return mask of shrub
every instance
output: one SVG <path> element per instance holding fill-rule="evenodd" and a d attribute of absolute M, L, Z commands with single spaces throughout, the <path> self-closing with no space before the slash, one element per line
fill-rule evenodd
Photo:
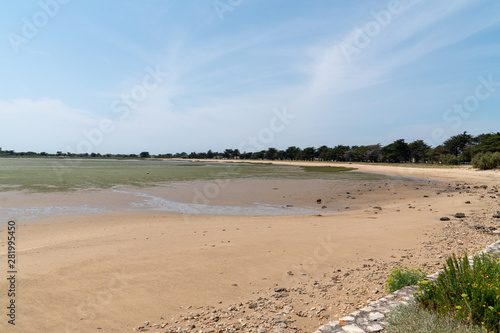
<path fill-rule="evenodd" d="M 440 314 L 449 314 L 462 321 L 483 326 L 490 332 L 500 332 L 500 293 L 499 289 L 500 283 L 500 262 L 495 258 L 487 254 L 482 254 L 473 258 L 472 266 L 466 254 L 460 260 L 454 255 L 447 260 L 444 270 L 438 277 L 436 283 L 425 281 L 419 282 L 419 291 L 416 296 L 416 300 L 425 308 L 431 309 Z"/>
<path fill-rule="evenodd" d="M 459 164 L 459 160 L 458 159 L 455 155 L 451 154 L 446 154 L 442 159 L 442 163 L 444 164 L 453 165 L 457 165 Z"/>
<path fill-rule="evenodd" d="M 390 275 L 386 280 L 385 290 L 390 293 L 398 290 L 406 286 L 414 285 L 421 280 L 427 275 L 420 270 L 414 269 L 406 269 L 397 268 L 392 270 Z"/>
<path fill-rule="evenodd" d="M 465 325 L 451 316 L 438 315 L 437 313 L 425 310 L 421 308 L 416 304 L 412 304 L 408 305 L 400 305 L 393 310 L 388 317 L 387 333 L 406 333 L 410 332 L 415 333 L 447 333 L 451 332 L 458 333 L 484 333 L 484 329 L 478 326 L 473 326 Z"/>
<path fill-rule="evenodd" d="M 500 153 L 498 152 L 493 153 L 491 152 L 488 152 L 484 153 L 480 153 L 476 154 L 472 160 L 473 167 L 485 170 L 497 168 L 500 166 Z"/>

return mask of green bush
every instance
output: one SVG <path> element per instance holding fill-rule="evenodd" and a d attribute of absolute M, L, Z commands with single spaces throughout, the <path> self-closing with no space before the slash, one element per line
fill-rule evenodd
<path fill-rule="evenodd" d="M 408 305 L 400 305 L 393 310 L 388 317 L 388 325 L 386 331 L 389 333 L 406 333 L 410 332 L 415 333 L 447 333 L 451 332 L 458 333 L 484 333 L 485 331 L 481 327 L 472 325 L 465 325 L 451 316 L 438 315 L 437 313 L 425 310 L 421 308 L 416 304 L 412 304 Z"/>
<path fill-rule="evenodd" d="M 443 271 L 438 277 L 435 283 L 425 281 L 419 282 L 419 291 L 416 296 L 416 300 L 425 308 L 433 310 L 440 314 L 446 314 L 454 316 L 458 320 L 472 324 L 484 326 L 490 332 L 500 332 L 500 264 L 499 260 L 487 254 L 482 254 L 473 258 L 472 266 L 466 254 L 460 260 L 454 255 L 448 259 Z"/>
<path fill-rule="evenodd" d="M 453 165 L 457 165 L 459 164 L 459 160 L 458 159 L 455 155 L 451 154 L 446 154 L 442 159 L 442 163 L 444 164 Z"/>
<path fill-rule="evenodd" d="M 398 290 L 406 286 L 414 285 L 421 280 L 427 275 L 420 270 L 414 269 L 401 268 L 397 268 L 392 270 L 390 276 L 386 280 L 385 291 L 391 293 Z"/>
<path fill-rule="evenodd" d="M 493 153 L 491 152 L 488 152 L 484 153 L 479 153 L 474 156 L 472 160 L 473 167 L 485 170 L 497 168 L 500 166 L 500 153 L 498 152 Z"/>

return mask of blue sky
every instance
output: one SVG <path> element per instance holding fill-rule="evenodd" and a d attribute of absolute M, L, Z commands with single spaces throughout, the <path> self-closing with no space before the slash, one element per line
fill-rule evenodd
<path fill-rule="evenodd" d="M 466 131 L 475 134 L 500 131 L 500 2 L 494 0 L 460 1 L 402 0 L 398 1 L 282 0 L 123 0 L 117 1 L 77 0 L 5 1 L 0 12 L 0 147 L 19 151 L 127 153 L 146 151 L 153 153 L 204 151 L 238 147 L 243 151 L 254 151 L 270 147 L 283 149 L 293 145 L 299 146 L 387 144 L 401 138 L 411 141 L 421 138 L 434 147 L 453 135 Z"/>

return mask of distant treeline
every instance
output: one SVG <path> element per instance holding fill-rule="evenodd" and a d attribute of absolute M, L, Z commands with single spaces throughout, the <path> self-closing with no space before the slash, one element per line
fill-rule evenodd
<path fill-rule="evenodd" d="M 434 148 L 428 145 L 422 140 L 416 140 L 407 144 L 403 138 L 385 146 L 378 144 L 359 146 L 338 145 L 332 148 L 325 145 L 318 148 L 313 147 L 301 148 L 292 146 L 283 151 L 273 148 L 256 152 L 241 152 L 237 149 L 226 149 L 222 152 L 215 152 L 211 151 L 198 153 L 194 152 L 188 154 L 184 152 L 175 154 L 158 155 L 155 157 L 172 158 L 219 159 L 237 159 L 256 160 L 260 159 L 273 160 L 331 161 L 356 162 L 364 162 L 413 163 L 438 163 L 449 164 L 470 163 L 477 154 L 500 152 L 500 132 L 495 134 L 491 133 L 475 136 L 465 133 L 453 136 L 440 145 Z"/>
<path fill-rule="evenodd" d="M 151 155 L 145 151 L 138 154 L 110 154 L 88 153 L 80 154 L 68 152 L 64 153 L 60 151 L 55 154 L 28 152 L 0 151 L 0 157 L 68 157 L 91 158 L 181 158 L 204 159 L 279 160 L 326 161 L 361 162 L 416 163 L 436 163 L 449 164 L 472 163 L 477 164 L 481 157 L 486 165 L 493 165 L 497 168 L 500 162 L 495 162 L 500 156 L 500 132 L 484 134 L 474 136 L 465 132 L 447 139 L 443 144 L 433 148 L 422 140 L 418 140 L 408 143 L 403 139 L 399 139 L 385 146 L 379 144 L 355 146 L 338 145 L 332 148 L 325 145 L 318 148 L 312 147 L 302 148 L 291 146 L 284 150 L 272 148 L 255 152 L 241 152 L 237 149 L 226 149 L 222 152 L 206 151 L 208 152 L 174 153 Z"/>
<path fill-rule="evenodd" d="M 55 153 L 48 153 L 44 152 L 38 153 L 32 151 L 24 152 L 16 152 L 12 150 L 2 150 L 0 147 L 0 157 L 63 157 L 86 158 L 140 158 L 141 156 L 137 154 L 114 154 L 86 153 L 82 153 L 76 154 L 78 153 L 65 152 L 59 151 Z"/>

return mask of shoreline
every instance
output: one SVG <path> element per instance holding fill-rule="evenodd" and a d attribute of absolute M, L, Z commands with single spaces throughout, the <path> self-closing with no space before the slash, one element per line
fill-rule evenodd
<path fill-rule="evenodd" d="M 498 239 L 498 235 L 482 232 L 476 225 L 493 226 L 491 216 L 498 208 L 497 192 L 490 193 L 492 186 L 500 186 L 497 172 L 478 172 L 462 169 L 402 171 L 385 167 L 372 170 L 419 176 L 430 176 L 444 183 L 405 183 L 388 185 L 378 184 L 365 193 L 358 188 L 348 192 L 356 193 L 355 200 L 342 193 L 342 201 L 360 202 L 361 209 L 330 213 L 286 216 L 234 216 L 177 214 L 161 212 L 131 212 L 76 216 L 65 216 L 19 223 L 20 290 L 19 299 L 19 332 L 58 331 L 71 330 L 113 332 L 135 331 L 149 321 L 148 331 L 158 331 L 152 324 L 165 325 L 162 331 L 168 332 L 195 326 L 196 330 L 223 329 L 229 331 L 238 327 L 248 330 L 261 326 L 269 330 L 284 323 L 275 319 L 280 317 L 289 328 L 302 332 L 309 332 L 384 295 L 383 284 L 391 267 L 407 266 L 415 268 L 425 265 L 427 272 L 434 273 L 452 252 L 477 251 Z M 296 199 L 316 203 L 316 192 Z M 285 288 L 288 295 L 276 298 L 274 288 Z M 0 244 L 5 245 L 6 231 L 0 227 Z M 219 200 L 230 200 L 235 193 L 220 194 Z M 452 216 L 460 211 L 467 215 L 463 221 Z M 450 222 L 439 221 L 442 216 L 450 217 Z M 270 198 L 278 192 L 270 188 Z M 474 187 L 488 184 L 488 189 Z M 0 260 L 7 260 L 2 250 Z"/>

